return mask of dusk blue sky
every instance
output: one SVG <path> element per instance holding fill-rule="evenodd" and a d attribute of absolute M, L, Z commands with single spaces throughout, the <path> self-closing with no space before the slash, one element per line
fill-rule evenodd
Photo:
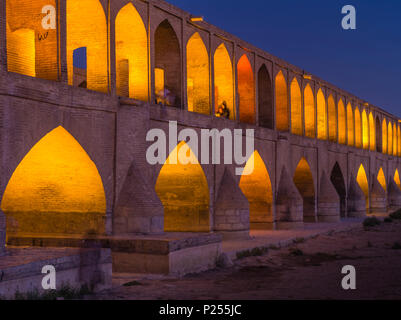
<path fill-rule="evenodd" d="M 401 117 L 401 0 L 369 0 L 349 1 L 327 0 L 256 0 L 250 1 L 228 0 L 166 0 L 169 2 L 195 15 L 203 15 L 206 21 L 223 29 L 264 50 L 316 75 L 349 92 L 400 117 Z M 355 5 L 357 12 L 357 30 L 344 31 L 341 27 L 341 8 L 348 4 Z"/>

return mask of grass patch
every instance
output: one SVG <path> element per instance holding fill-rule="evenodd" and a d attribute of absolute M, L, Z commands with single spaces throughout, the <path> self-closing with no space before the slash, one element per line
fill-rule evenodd
<path fill-rule="evenodd" d="M 400 209 L 396 211 L 392 213 L 391 213 L 389 217 L 393 220 L 401 220 L 401 209 Z"/>
<path fill-rule="evenodd" d="M 142 284 L 140 282 L 136 281 L 133 281 L 123 284 L 124 287 L 141 286 Z"/>
<path fill-rule="evenodd" d="M 261 256 L 265 255 L 268 251 L 268 248 L 264 247 L 259 247 L 261 248 L 255 248 L 251 250 L 247 250 L 239 252 L 237 252 L 236 257 L 237 255 L 237 259 L 242 259 L 248 257 L 257 256 Z"/>
<path fill-rule="evenodd" d="M 63 285 L 60 289 L 56 290 L 49 290 L 41 293 L 36 289 L 32 291 L 25 293 L 16 292 L 14 298 L 16 300 L 56 300 L 61 298 L 67 300 L 77 300 L 81 299 L 85 296 L 93 293 L 93 289 L 91 289 L 86 285 L 81 286 L 79 289 L 73 288 L 68 285 Z"/>
<path fill-rule="evenodd" d="M 377 226 L 381 224 L 381 222 L 377 217 L 373 216 L 374 217 L 369 217 L 364 220 L 363 222 L 363 226 L 366 228 L 373 227 Z"/>

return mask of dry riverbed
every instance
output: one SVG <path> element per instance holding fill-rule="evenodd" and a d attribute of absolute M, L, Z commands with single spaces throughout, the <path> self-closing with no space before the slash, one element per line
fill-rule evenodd
<path fill-rule="evenodd" d="M 156 299 L 160 300 L 205 299 L 220 300 L 229 299 L 328 299 L 401 299 L 401 221 L 390 222 L 365 230 L 362 226 L 358 229 L 318 237 L 309 240 L 297 239 L 297 243 L 288 248 L 277 249 L 271 248 L 266 255 L 249 257 L 235 261 L 233 267 L 215 270 L 182 278 L 164 277 L 130 277 L 118 274 L 114 279 L 114 288 L 90 298 L 99 299 Z M 356 270 L 356 290 L 346 291 L 342 289 L 341 281 L 344 276 L 341 272 L 344 265 L 353 265 Z"/>

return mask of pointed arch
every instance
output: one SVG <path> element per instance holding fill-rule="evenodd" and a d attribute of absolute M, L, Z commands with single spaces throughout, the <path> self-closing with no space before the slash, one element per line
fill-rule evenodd
<path fill-rule="evenodd" d="M 323 140 L 327 140 L 327 117 L 326 104 L 326 100 L 324 95 L 321 88 L 320 90 L 319 88 L 317 95 L 317 133 L 318 139 Z"/>
<path fill-rule="evenodd" d="M 294 77 L 291 83 L 290 91 L 291 93 L 291 132 L 294 134 L 299 135 L 303 135 L 302 116 L 302 103 L 301 92 L 299 84 L 297 79 Z"/>
<path fill-rule="evenodd" d="M 387 136 L 387 123 L 385 118 L 383 118 L 382 125 L 382 152 L 385 154 L 387 154 L 387 149 L 388 151 L 387 144 L 388 143 Z"/>
<path fill-rule="evenodd" d="M 274 127 L 273 118 L 274 120 L 273 111 L 273 107 L 272 86 L 271 79 L 268 71 L 264 63 L 260 68 L 258 72 L 258 97 L 259 119 L 259 126 L 271 129 L 275 128 Z"/>
<path fill-rule="evenodd" d="M 87 62 L 86 74 L 87 82 L 87 88 L 93 90 L 108 93 L 108 72 L 107 25 L 105 13 L 101 3 L 97 0 L 89 0 L 85 1 L 77 0 L 67 0 L 67 52 L 68 80 L 70 85 L 73 85 L 74 73 L 73 54 L 76 49 L 83 47 L 87 48 L 87 54 L 86 58 Z"/>
<path fill-rule="evenodd" d="M 328 100 L 328 122 L 329 140 L 332 142 L 337 142 L 337 112 L 335 102 L 333 97 L 330 93 Z"/>
<path fill-rule="evenodd" d="M 209 65 L 209 56 L 205 45 L 201 37 L 196 31 L 188 41 L 187 46 L 187 87 L 188 111 L 204 114 L 210 114 L 210 94 L 209 96 L 210 88 Z"/>
<path fill-rule="evenodd" d="M 96 166 L 85 151 L 73 136 L 60 126 L 50 132 L 34 145 L 17 167 L 7 185 L 0 208 L 6 213 L 8 223 L 7 228 L 7 233 L 30 234 L 76 234 L 83 235 L 87 233 L 100 234 L 105 234 L 106 199 L 102 181 Z"/>
<path fill-rule="evenodd" d="M 58 45 L 57 41 L 58 33 L 58 25 L 53 29 L 44 30 L 42 26 L 42 18 L 41 13 L 43 7 L 50 5 L 56 8 L 56 0 L 4 0 L 6 3 L 6 27 L 7 49 L 7 63 L 8 71 L 49 80 L 58 80 Z"/>
<path fill-rule="evenodd" d="M 357 178 L 357 182 L 363 192 L 365 196 L 366 202 L 366 208 L 369 208 L 369 185 L 368 180 L 364 166 L 361 164 L 358 171 Z"/>
<path fill-rule="evenodd" d="M 216 109 L 225 102 L 230 112 L 230 119 L 235 120 L 234 96 L 234 92 L 233 69 L 231 59 L 225 46 L 223 42 L 216 50 L 214 56 L 214 71 L 215 93 L 215 109 Z"/>
<path fill-rule="evenodd" d="M 288 100 L 288 96 L 287 83 L 285 78 L 281 70 L 276 76 L 275 83 L 276 105 L 276 129 L 279 131 L 289 131 L 289 123 Z"/>
<path fill-rule="evenodd" d="M 358 107 L 355 107 L 354 115 L 355 125 L 355 147 L 360 148 L 362 148 L 362 134 L 361 115 Z"/>
<path fill-rule="evenodd" d="M 338 103 L 338 142 L 341 144 L 346 144 L 346 116 L 345 107 L 342 99 L 340 99 Z"/>
<path fill-rule="evenodd" d="M 181 107 L 182 97 L 182 85 L 181 81 L 182 77 L 181 56 L 180 42 L 179 41 L 176 33 L 168 20 L 167 19 L 160 23 L 155 32 L 155 83 L 163 84 L 163 86 L 156 86 L 155 89 L 156 90 L 155 94 L 157 102 L 161 102 L 168 106 Z"/>
<path fill-rule="evenodd" d="M 376 151 L 376 129 L 374 117 L 372 112 L 370 112 L 369 117 L 369 128 L 370 146 L 370 150 L 372 151 Z"/>
<path fill-rule="evenodd" d="M 354 121 L 354 115 L 353 111 L 352 106 L 349 102 L 347 105 L 347 130 L 348 146 L 354 146 L 355 144 L 355 140 Z"/>
<path fill-rule="evenodd" d="M 170 232 L 206 232 L 210 231 L 209 213 L 209 190 L 207 180 L 203 170 L 194 153 L 186 143 L 182 141 L 169 156 L 159 174 L 156 184 L 155 189 L 164 207 L 165 223 L 165 231 Z M 188 160 L 188 164 L 181 163 Z"/>
<path fill-rule="evenodd" d="M 332 170 L 331 174 L 330 179 L 338 194 L 340 198 L 340 208 L 341 216 L 344 217 L 346 216 L 346 193 L 347 195 L 344 176 L 338 162 L 336 162 Z"/>
<path fill-rule="evenodd" d="M 401 154 L 401 127 L 399 123 L 398 125 L 397 131 L 398 143 L 398 155 L 400 158 Z"/>
<path fill-rule="evenodd" d="M 255 93 L 254 76 L 251 63 L 245 53 L 239 60 L 237 65 L 238 77 L 238 85 L 239 105 L 240 121 L 245 123 L 254 124 L 255 122 Z"/>
<path fill-rule="evenodd" d="M 394 177 L 394 181 L 400 190 L 401 190 L 401 182 L 399 172 L 397 168 L 395 171 Z"/>
<path fill-rule="evenodd" d="M 316 213 L 315 190 L 314 183 L 312 173 L 309 165 L 305 158 L 302 158 L 298 164 L 297 168 L 296 168 L 293 180 L 295 185 L 297 188 L 303 199 L 304 222 L 316 222 Z"/>
<path fill-rule="evenodd" d="M 392 126 L 393 135 L 392 142 L 393 142 L 392 155 L 395 156 L 397 155 L 397 149 L 398 145 L 397 138 L 397 130 L 396 125 L 394 122 Z"/>
<path fill-rule="evenodd" d="M 367 114 L 365 108 L 362 112 L 362 143 L 363 149 L 369 150 L 369 124 Z"/>
<path fill-rule="evenodd" d="M 274 220 L 272 211 L 273 195 L 271 182 L 269 174 L 264 162 L 259 153 L 256 150 L 249 159 L 245 167 L 244 171 L 252 170 L 252 174 L 242 176 L 239 185 L 240 188 L 248 200 L 250 208 L 250 218 L 251 228 L 256 229 L 272 229 Z"/>
<path fill-rule="evenodd" d="M 309 137 L 310 138 L 314 138 L 316 137 L 315 116 L 316 113 L 315 108 L 315 101 L 313 92 L 309 84 L 307 84 L 304 90 L 304 106 L 305 132 L 305 136 Z"/>
<path fill-rule="evenodd" d="M 382 187 L 385 191 L 387 190 L 387 186 L 386 179 L 382 166 L 379 170 L 377 177 L 377 180 Z"/>
<path fill-rule="evenodd" d="M 148 40 L 146 28 L 140 15 L 132 3 L 128 3 L 118 13 L 115 20 L 115 30 L 116 34 L 115 38 L 116 54 L 116 83 L 118 95 L 132 98 L 144 101 L 148 101 L 148 94 L 149 90 L 148 83 Z"/>
<path fill-rule="evenodd" d="M 383 148 L 382 129 L 380 120 L 378 116 L 376 118 L 376 151 L 381 153 L 382 151 L 383 153 Z"/>
<path fill-rule="evenodd" d="M 393 153 L 393 135 L 392 124 L 390 120 L 389 119 L 387 133 L 388 138 L 387 147 L 388 155 L 392 155 Z"/>

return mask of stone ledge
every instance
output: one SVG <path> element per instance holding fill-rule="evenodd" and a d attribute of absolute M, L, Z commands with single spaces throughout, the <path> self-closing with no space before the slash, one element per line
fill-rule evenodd
<path fill-rule="evenodd" d="M 115 236 L 109 237 L 94 237 L 66 236 L 60 235 L 48 236 L 26 235 L 9 235 L 7 243 L 13 246 L 36 247 L 57 247 L 80 248 L 94 248 L 98 247 L 105 248 L 110 248 L 114 252 L 140 253 L 158 255 L 166 255 L 172 252 L 179 251 L 184 249 L 197 247 L 210 244 L 220 243 L 222 240 L 222 236 L 214 233 L 166 233 L 166 234 L 154 236 L 138 235 Z"/>

